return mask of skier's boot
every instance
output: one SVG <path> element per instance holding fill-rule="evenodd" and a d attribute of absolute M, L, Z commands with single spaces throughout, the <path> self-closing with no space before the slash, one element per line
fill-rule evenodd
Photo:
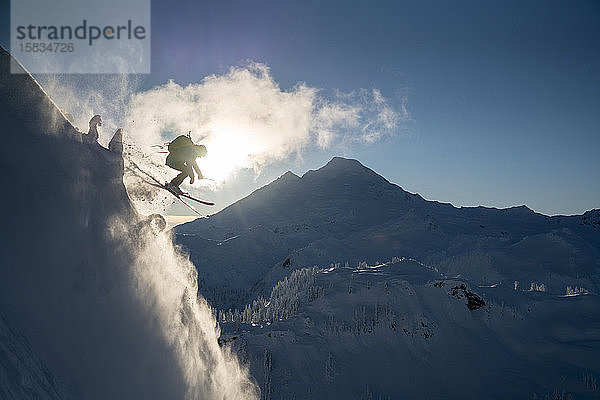
<path fill-rule="evenodd" d="M 183 192 L 179 187 L 175 185 L 170 182 L 166 182 L 164 186 L 165 186 L 165 188 L 177 196 L 179 196 L 183 194 Z"/>

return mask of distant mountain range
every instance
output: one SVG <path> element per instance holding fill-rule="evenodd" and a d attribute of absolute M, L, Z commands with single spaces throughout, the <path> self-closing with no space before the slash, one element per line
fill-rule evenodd
<path fill-rule="evenodd" d="M 262 399 L 399 399 L 518 398 L 591 399 L 600 397 L 600 320 L 599 316 L 600 222 L 598 209 L 579 216 L 551 217 L 538 214 L 524 206 L 502 209 L 480 207 L 458 208 L 410 194 L 354 160 L 335 158 L 320 169 L 298 177 L 290 172 L 208 219 L 201 219 L 175 228 L 177 242 L 187 248 L 199 274 L 199 291 L 215 306 L 222 333 L 220 343 L 234 351 L 260 385 Z"/>
<path fill-rule="evenodd" d="M 374 263 L 398 257 L 413 258 L 433 267 L 446 276 L 468 279 L 475 284 L 513 284 L 517 280 L 521 286 L 541 281 L 552 293 L 564 293 L 567 286 L 582 287 L 597 291 L 600 286 L 600 210 L 592 210 L 577 216 L 547 216 L 536 213 L 525 206 L 502 209 L 482 207 L 455 207 L 449 204 L 424 200 L 421 196 L 405 191 L 355 160 L 335 157 L 321 169 L 308 171 L 301 178 L 290 172 L 207 219 L 201 219 L 176 227 L 176 241 L 188 249 L 199 273 L 200 290 L 216 307 L 240 307 L 261 295 L 266 296 L 273 285 L 296 269 L 315 265 L 322 267 L 335 263 L 356 265 L 360 262 Z"/>

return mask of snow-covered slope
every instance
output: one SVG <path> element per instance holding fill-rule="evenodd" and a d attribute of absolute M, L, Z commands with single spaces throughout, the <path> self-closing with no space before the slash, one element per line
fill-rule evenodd
<path fill-rule="evenodd" d="M 0 397 L 5 398 L 154 399 L 256 398 L 257 394 L 244 369 L 216 344 L 219 333 L 210 309 L 202 299 L 197 299 L 197 276 L 193 265 L 173 247 L 170 234 L 160 233 L 132 208 L 122 182 L 123 160 L 120 152 L 112 152 L 89 140 L 72 126 L 29 74 L 9 74 L 10 55 L 0 48 L 0 131 L 2 135 L 0 150 L 0 177 L 4 185 L 1 196 L 0 269 L 0 334 L 2 341 L 0 356 Z"/>
<path fill-rule="evenodd" d="M 278 281 L 295 269 L 340 262 L 355 265 L 362 261 L 373 263 L 396 256 L 413 257 L 436 267 L 449 276 L 459 275 L 478 284 L 518 281 L 527 286 L 534 280 L 542 280 L 548 289 L 557 293 L 564 292 L 567 285 L 582 286 L 595 291 L 599 290 L 600 250 L 600 210 L 590 211 L 583 216 L 550 217 L 535 213 L 525 206 L 502 209 L 481 207 L 457 208 L 451 205 L 425 200 L 418 195 L 406 192 L 356 161 L 336 157 L 323 167 L 299 177 L 290 172 L 208 219 L 199 220 L 176 227 L 177 241 L 189 249 L 201 276 L 200 289 L 215 304 L 221 307 L 237 306 L 267 292 Z"/>
<path fill-rule="evenodd" d="M 442 203 L 428 201 L 389 182 L 355 160 L 335 158 L 322 168 L 299 177 L 290 172 L 212 217 L 176 227 L 177 241 L 188 249 L 199 271 L 200 290 L 219 310 L 223 345 L 234 349 L 260 383 L 263 399 L 303 399 L 344 398 L 362 399 L 531 398 L 591 399 L 600 397 L 600 320 L 599 316 L 600 262 L 600 210 L 592 210 L 580 216 L 550 217 L 538 214 L 524 206 L 502 209 L 480 207 L 458 208 Z"/>
<path fill-rule="evenodd" d="M 430 267 L 411 259 L 396 259 L 379 265 L 339 266 L 299 270 L 277 284 L 265 301 L 257 301 L 242 310 L 220 313 L 223 343 L 239 352 L 241 359 L 249 362 L 254 376 L 260 381 L 264 399 L 302 398 L 307 399 L 337 398 L 342 399 L 453 399 L 466 398 L 505 399 L 528 398 L 594 399 L 600 397 L 600 319 L 598 315 L 600 300 L 597 295 L 559 296 L 544 292 L 515 289 L 506 285 L 475 286 L 464 280 L 447 278 Z"/>

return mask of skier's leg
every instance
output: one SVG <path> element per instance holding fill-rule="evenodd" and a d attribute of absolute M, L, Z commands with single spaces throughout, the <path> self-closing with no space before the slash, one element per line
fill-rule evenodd
<path fill-rule="evenodd" d="M 174 178 L 172 180 L 170 183 L 170 184 L 175 186 L 178 187 L 188 175 L 187 176 L 187 172 L 182 172 L 179 174 Z"/>
<path fill-rule="evenodd" d="M 171 180 L 170 184 L 178 187 L 188 175 L 187 169 L 184 161 L 180 160 L 175 153 L 170 153 L 167 157 L 165 164 L 170 167 L 176 170 L 182 172 Z"/>
<path fill-rule="evenodd" d="M 183 181 L 187 176 L 190 176 L 193 181 L 193 172 L 191 167 L 184 164 L 182 164 L 177 166 L 182 168 L 174 168 L 182 172 L 175 177 L 171 182 L 171 184 L 178 187 Z"/>

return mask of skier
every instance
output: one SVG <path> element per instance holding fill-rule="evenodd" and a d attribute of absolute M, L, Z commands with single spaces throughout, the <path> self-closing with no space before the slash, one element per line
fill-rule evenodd
<path fill-rule="evenodd" d="M 190 185 L 195 181 L 194 170 L 197 174 L 199 180 L 204 178 L 196 162 L 196 158 L 206 156 L 207 150 L 204 145 L 195 145 L 191 139 L 191 131 L 186 135 L 180 135 L 168 145 L 168 149 L 169 153 L 166 159 L 165 165 L 182 172 L 169 182 L 165 184 L 165 188 L 173 192 L 174 194 L 179 195 L 183 193 L 179 187 L 186 177 L 190 176 Z"/>

